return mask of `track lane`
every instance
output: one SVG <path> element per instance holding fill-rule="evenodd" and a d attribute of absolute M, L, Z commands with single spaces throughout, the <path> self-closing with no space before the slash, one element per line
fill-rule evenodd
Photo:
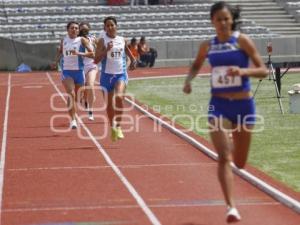
<path fill-rule="evenodd" d="M 214 202 L 211 204 L 200 204 L 198 210 L 202 210 L 206 207 L 211 208 L 211 216 L 206 215 L 205 220 L 205 224 L 224 224 L 224 217 L 225 209 L 220 188 L 216 178 L 216 165 L 212 165 L 213 161 L 176 136 L 164 128 L 158 133 L 153 121 L 146 118 L 135 110 L 124 113 L 139 122 L 139 125 L 134 124 L 130 124 L 124 127 L 132 131 L 126 133 L 126 139 L 112 144 L 108 138 L 101 140 L 101 143 L 118 165 L 123 164 L 133 165 L 134 168 L 123 168 L 121 169 L 147 201 L 148 205 L 152 206 L 155 213 L 164 224 L 182 224 L 177 222 L 187 223 L 189 217 L 196 217 L 191 214 L 187 215 L 184 209 L 192 207 L 194 201 L 205 202 Z M 236 176 L 236 195 L 237 201 L 240 206 L 244 219 L 241 224 L 253 224 L 252 217 L 253 207 L 249 210 L 247 205 L 256 206 L 265 220 L 257 224 L 273 223 L 278 225 L 283 223 L 288 224 L 292 224 L 299 220 L 296 213 L 275 201 L 271 198 L 240 178 Z M 270 218 L 264 218 L 263 215 L 276 208 L 277 213 Z M 177 214 L 173 212 L 169 215 L 165 212 L 173 208 L 176 209 L 181 208 L 182 214 Z M 89 127 L 96 136 L 99 132 L 99 127 L 91 125 Z M 189 167 L 190 163 L 199 163 L 204 166 L 202 170 L 197 167 Z M 163 207 L 167 202 L 185 202 L 188 204 L 170 204 L 169 207 Z M 170 168 L 159 166 L 163 164 L 178 164 Z M 148 167 L 137 167 L 144 164 L 153 165 Z M 195 222 L 203 221 L 200 217 Z M 185 166 L 179 166 L 182 162 Z M 215 209 L 218 213 L 212 213 Z M 282 213 L 286 216 L 282 218 Z M 288 217 L 288 221 L 284 220 Z"/>
<path fill-rule="evenodd" d="M 89 166 L 108 166 L 90 140 L 80 140 L 75 131 L 64 133 L 54 133 L 49 127 L 51 116 L 58 114 L 50 108 L 50 102 L 49 98 L 55 91 L 44 74 L 35 74 L 14 74 L 12 78 L 12 101 L 9 122 L 9 132 L 7 150 L 7 161 L 5 173 L 5 183 L 3 203 L 2 225 L 33 224 L 43 224 L 51 222 L 68 222 L 77 220 L 81 222 L 101 222 L 133 224 L 139 221 L 145 224 L 149 223 L 146 217 L 120 181 L 113 173 L 110 167 L 98 170 L 84 167 Z M 46 168 L 52 168 L 69 167 L 69 170 L 60 169 L 56 170 L 34 170 L 41 167 Z M 27 88 L 35 84 L 36 80 L 43 84 L 42 92 L 39 88 Z M 62 120 L 57 125 L 61 127 L 69 127 L 68 121 Z"/>
<path fill-rule="evenodd" d="M 30 127 L 29 123 L 17 119 L 17 124 L 24 123 L 24 127 L 20 126 L 15 132 L 12 141 L 17 143 L 12 149 L 18 149 L 17 154 L 7 154 L 11 157 L 8 161 L 11 166 L 7 168 L 8 183 L 6 187 L 14 187 L 6 193 L 9 197 L 4 198 L 5 205 L 4 210 L 5 219 L 10 219 L 8 224 L 24 224 L 43 223 L 47 221 L 89 221 L 124 222 L 124 224 L 150 224 L 146 218 L 124 188 L 111 193 L 104 192 L 103 196 L 99 197 L 96 188 L 108 184 L 101 182 L 94 186 L 94 180 L 85 177 L 91 174 L 98 177 L 100 173 L 114 187 L 119 186 L 119 182 L 114 183 L 114 179 L 110 180 L 107 178 L 113 176 L 100 157 L 93 153 L 93 146 L 90 141 L 81 140 L 78 148 L 73 146 L 68 149 L 63 149 L 65 145 L 75 143 L 77 138 L 75 131 L 51 137 L 51 133 L 43 134 L 49 116 L 41 117 L 35 126 Z M 216 179 L 216 164 L 165 129 L 160 132 L 153 132 L 154 123 L 150 120 L 145 118 L 140 121 L 140 131 L 126 132 L 126 139 L 116 143 L 111 143 L 108 137 L 100 142 L 125 175 L 139 192 L 153 211 L 164 224 L 224 224 L 224 211 L 223 198 Z M 281 205 L 243 180 L 236 178 L 236 195 L 243 218 L 242 224 L 294 224 L 299 222 L 297 215 Z M 101 120 L 87 124 L 95 136 L 101 134 L 104 124 Z M 85 181 L 81 191 L 75 186 L 78 181 L 77 176 Z M 125 114 L 140 118 L 142 114 L 134 111 Z M 35 136 L 42 136 L 37 144 L 31 143 L 36 141 Z M 41 152 L 33 150 L 39 146 L 45 150 Z M 37 158 L 36 163 L 31 164 L 33 155 Z M 80 156 L 86 157 L 83 163 L 79 160 Z M 53 147 L 49 148 L 47 143 L 48 138 Z M 25 133 L 18 133 L 20 128 L 25 129 Z M 25 188 L 24 193 L 20 188 L 20 182 Z M 68 123 L 61 122 L 57 125 L 63 126 Z M 58 187 L 52 182 L 65 185 Z M 43 93 L 43 98 L 52 92 Z M 18 109 L 16 115 L 23 114 Z M 68 154 L 72 154 L 68 160 L 66 160 Z M 84 153 L 81 148 L 87 147 Z M 54 150 L 62 148 L 61 152 Z M 92 186 L 87 189 L 87 183 Z M 36 184 L 32 180 L 41 182 Z M 75 197 L 74 192 L 80 194 Z M 253 210 L 257 216 L 253 217 Z M 27 95 L 21 92 L 22 97 Z M 21 107 L 15 104 L 14 108 Z M 29 107 L 36 108 L 34 104 Z M 58 86 L 60 81 L 56 79 Z M 36 197 L 31 193 L 37 193 Z M 96 196 L 95 202 L 92 196 Z M 69 176 L 73 173 L 77 175 Z M 64 181 L 69 178 L 69 182 Z M 46 111 L 50 109 L 46 107 Z M 86 201 L 82 201 L 86 197 Z"/>

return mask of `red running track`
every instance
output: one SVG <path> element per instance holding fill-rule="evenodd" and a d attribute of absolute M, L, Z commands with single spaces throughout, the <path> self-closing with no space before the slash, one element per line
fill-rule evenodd
<path fill-rule="evenodd" d="M 84 111 L 80 113 L 84 122 L 77 131 L 62 132 L 69 125 L 64 112 L 55 111 L 50 107 L 51 97 L 57 94 L 57 90 L 64 91 L 57 73 L 48 77 L 45 73 L 32 73 L 30 74 L 12 74 L 6 145 L 4 171 L 0 181 L 3 187 L 1 218 L 1 225 L 38 225 L 51 224 L 69 225 L 124 224 L 209 225 L 225 225 L 225 206 L 216 175 L 216 162 L 197 150 L 189 144 L 164 128 L 159 129 L 155 123 L 134 109 L 129 110 L 125 113 L 126 119 L 134 119 L 124 127 L 129 131 L 125 132 L 126 138 L 113 144 L 108 137 L 97 139 L 91 137 L 103 136 L 108 129 L 103 110 L 98 112 L 95 122 L 88 122 Z M 298 214 L 270 197 L 240 178 L 235 176 L 235 192 L 237 203 L 243 218 L 239 225 L 293 225 L 300 224 L 300 218 Z M 0 74 L 0 120 L 4 122 L 6 102 L 8 74 Z M 248 170 L 299 201 L 299 194 L 292 191 L 253 168 L 247 166 Z M 60 96 L 55 96 L 53 100 L 55 106 L 61 109 L 65 105 Z M 103 101 L 98 90 L 97 95 L 97 106 L 101 108 Z M 52 126 L 61 132 L 54 132 L 50 125 L 50 120 L 56 116 Z M 54 82 L 58 89 L 56 90 L 50 80 Z M 167 73 L 158 69 L 158 73 Z M 1 121 L 1 132 L 4 125 Z M 102 153 L 107 154 L 105 159 Z M 89 130 L 87 134 L 85 127 Z"/>

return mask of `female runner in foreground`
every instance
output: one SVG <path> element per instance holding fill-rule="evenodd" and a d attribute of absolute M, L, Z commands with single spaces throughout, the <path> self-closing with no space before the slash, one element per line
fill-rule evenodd
<path fill-rule="evenodd" d="M 238 168 L 244 168 L 247 158 L 250 146 L 251 132 L 255 122 L 255 104 L 251 92 L 249 77 L 264 78 L 267 74 L 267 70 L 253 42 L 248 36 L 237 31 L 235 31 L 240 12 L 238 8 L 233 8 L 225 2 L 218 2 L 211 6 L 210 15 L 211 20 L 216 32 L 216 36 L 210 40 L 203 42 L 200 47 L 197 57 L 194 62 L 186 79 L 183 89 L 184 93 L 188 94 L 192 92 L 191 82 L 201 67 L 206 57 L 207 57 L 212 68 L 211 75 L 211 97 L 209 109 L 213 109 L 208 112 L 210 128 L 210 135 L 213 143 L 218 153 L 218 176 L 227 206 L 227 222 L 235 222 L 240 221 L 241 217 L 236 207 L 233 197 L 233 172 L 230 164 L 233 161 Z M 231 129 L 233 138 L 232 144 L 227 132 Z M 249 67 L 249 58 L 252 62 L 254 67 Z"/>

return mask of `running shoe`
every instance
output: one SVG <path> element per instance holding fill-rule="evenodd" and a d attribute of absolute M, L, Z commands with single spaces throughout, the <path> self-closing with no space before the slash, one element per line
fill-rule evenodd
<path fill-rule="evenodd" d="M 114 142 L 118 140 L 117 132 L 117 128 L 112 127 L 111 130 L 111 140 Z"/>
<path fill-rule="evenodd" d="M 90 111 L 88 113 L 88 118 L 90 121 L 94 121 L 94 118 L 93 113 L 94 112 Z"/>
<path fill-rule="evenodd" d="M 124 135 L 121 129 L 121 127 L 117 127 L 116 130 L 118 140 L 119 139 L 123 139 L 124 137 Z"/>
<path fill-rule="evenodd" d="M 237 209 L 233 207 L 228 207 L 227 213 L 226 216 L 227 218 L 226 219 L 227 223 L 232 223 L 237 222 L 241 220 L 241 217 Z"/>
<path fill-rule="evenodd" d="M 76 129 L 77 127 L 77 121 L 75 119 L 71 121 L 71 126 L 70 124 L 71 128 L 72 129 Z"/>
<path fill-rule="evenodd" d="M 121 127 L 115 127 L 117 128 L 112 127 L 111 132 L 111 140 L 114 142 L 120 139 L 123 139 L 124 137 L 124 135 L 121 129 Z"/>

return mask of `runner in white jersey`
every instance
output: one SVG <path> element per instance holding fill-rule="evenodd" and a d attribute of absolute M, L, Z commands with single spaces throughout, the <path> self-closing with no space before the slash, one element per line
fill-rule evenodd
<path fill-rule="evenodd" d="M 131 62 L 130 69 L 134 69 L 136 66 L 136 61 L 134 57 L 128 48 L 125 39 L 122 37 L 117 35 L 117 20 L 113 17 L 108 17 L 104 19 L 104 24 L 106 33 L 103 38 L 99 40 L 96 51 L 95 56 L 95 63 L 102 61 L 102 67 L 100 80 L 100 84 L 103 90 L 104 98 L 107 102 L 107 113 L 110 125 L 112 126 L 111 133 L 112 142 L 113 141 L 124 138 L 121 128 L 122 115 L 123 107 L 123 98 L 128 81 L 128 77 L 126 68 L 126 54 L 130 57 Z M 113 104 L 113 100 L 115 100 L 115 104 Z"/>
<path fill-rule="evenodd" d="M 84 93 L 84 97 L 85 107 L 87 108 L 88 112 L 88 116 L 89 120 L 94 120 L 93 111 L 93 105 L 95 101 L 95 96 L 94 83 L 98 72 L 98 68 L 97 64 L 94 63 L 94 58 L 84 57 L 83 61 L 84 65 L 85 83 Z M 95 36 L 89 34 L 90 28 L 90 24 L 86 22 L 83 22 L 79 24 L 79 36 L 86 38 L 89 43 L 90 47 L 93 51 L 95 51 L 95 47 L 97 43 L 97 40 Z"/>
<path fill-rule="evenodd" d="M 67 24 L 67 30 L 68 34 L 62 41 L 61 39 L 60 47 L 56 56 L 55 62 L 53 66 L 55 68 L 60 60 L 62 69 L 61 76 L 62 82 L 65 89 L 69 96 L 68 99 L 68 110 L 71 117 L 71 128 L 76 130 L 77 124 L 75 115 L 76 113 L 76 106 L 78 90 L 84 85 L 83 58 L 81 57 L 93 57 L 94 54 L 87 40 L 78 36 L 79 32 L 79 23 L 72 21 Z M 87 52 L 84 51 L 87 49 Z"/>
<path fill-rule="evenodd" d="M 104 29 L 100 31 L 99 35 L 98 36 L 98 41 L 99 41 L 105 37 L 103 36 L 106 36 L 105 26 Z M 101 73 L 101 68 L 102 70 L 101 63 L 98 63 L 98 68 L 100 75 Z"/>

